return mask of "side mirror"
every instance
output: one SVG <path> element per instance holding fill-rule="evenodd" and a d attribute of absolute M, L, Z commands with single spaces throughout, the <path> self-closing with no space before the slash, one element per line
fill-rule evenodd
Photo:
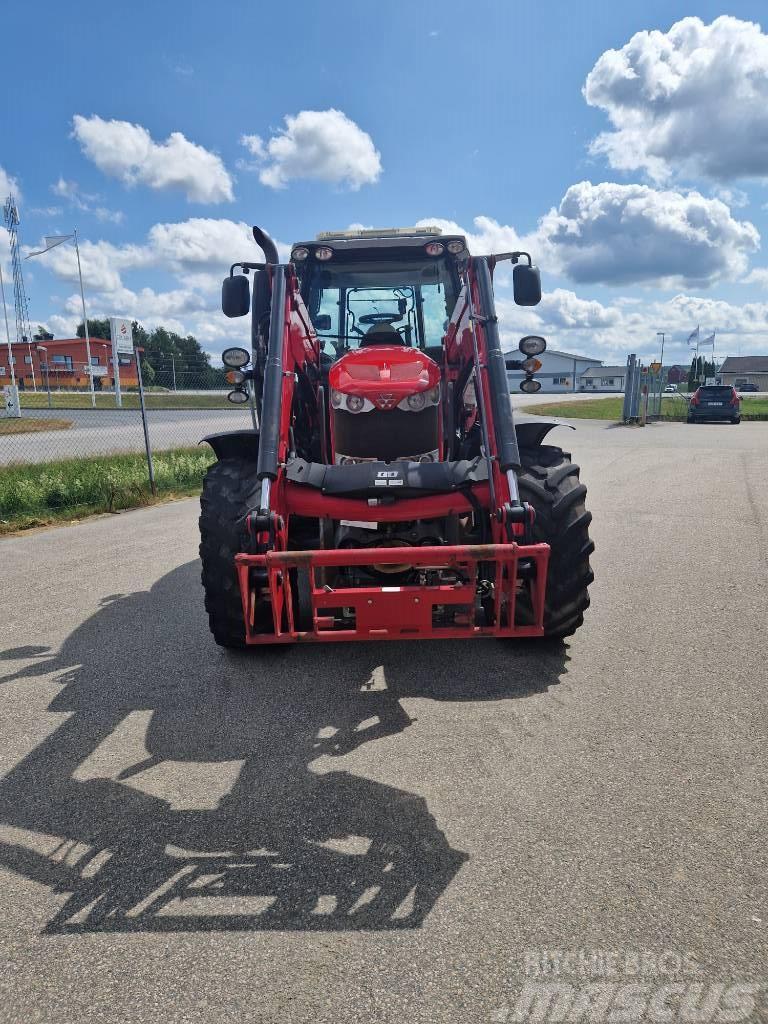
<path fill-rule="evenodd" d="M 329 331 L 332 325 L 331 316 L 330 314 L 319 314 L 313 318 L 313 324 L 316 330 L 321 331 Z"/>
<path fill-rule="evenodd" d="M 233 275 L 224 279 L 222 286 L 222 310 L 225 316 L 232 318 L 244 316 L 250 311 L 250 288 L 248 278 L 244 275 Z"/>
<path fill-rule="evenodd" d="M 540 302 L 542 296 L 540 274 L 538 267 L 524 264 L 516 264 L 513 268 L 513 290 L 515 304 L 523 306 L 534 306 Z"/>

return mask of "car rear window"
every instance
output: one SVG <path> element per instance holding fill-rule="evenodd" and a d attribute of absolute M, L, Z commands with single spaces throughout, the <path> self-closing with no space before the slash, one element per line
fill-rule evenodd
<path fill-rule="evenodd" d="M 700 388 L 700 394 L 702 398 L 715 399 L 721 399 L 730 396 L 732 392 L 731 386 L 704 386 Z"/>

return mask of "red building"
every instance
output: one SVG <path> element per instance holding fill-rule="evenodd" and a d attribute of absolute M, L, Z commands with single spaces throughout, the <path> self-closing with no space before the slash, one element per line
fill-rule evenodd
<path fill-rule="evenodd" d="M 20 390 L 47 390 L 48 386 L 53 390 L 90 390 L 90 379 L 85 338 L 32 341 L 28 344 L 12 343 L 11 347 L 16 383 Z M 111 342 L 100 338 L 90 338 L 91 365 L 95 390 L 114 387 L 114 370 Z M 119 371 L 121 388 L 138 387 L 138 380 L 134 355 L 120 354 L 119 359 Z M 8 345 L 0 345 L 0 385 L 11 383 L 11 369 L 8 362 Z"/>

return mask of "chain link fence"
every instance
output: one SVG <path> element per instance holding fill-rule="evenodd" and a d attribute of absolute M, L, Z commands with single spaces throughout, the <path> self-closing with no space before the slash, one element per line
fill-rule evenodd
<path fill-rule="evenodd" d="M 20 416 L 0 416 L 0 532 L 100 511 L 113 511 L 142 504 L 153 500 L 138 389 L 123 389 L 121 407 L 117 407 L 115 392 L 105 388 L 91 392 L 58 389 L 52 379 L 49 386 L 19 393 Z M 173 366 L 157 371 L 144 392 L 147 432 L 158 496 L 196 492 L 212 456 L 209 447 L 198 443 L 207 434 L 252 427 L 248 407 L 230 405 L 220 384 L 211 387 L 211 374 L 176 370 Z"/>

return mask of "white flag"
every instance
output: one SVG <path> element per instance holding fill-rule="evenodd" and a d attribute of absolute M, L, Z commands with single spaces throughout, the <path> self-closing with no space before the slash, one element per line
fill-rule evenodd
<path fill-rule="evenodd" d="M 30 253 L 24 258 L 27 259 L 44 253 L 60 244 L 74 237 L 72 233 L 68 235 L 58 236 L 45 236 L 45 248 L 39 251 Z"/>
<path fill-rule="evenodd" d="M 689 336 L 687 340 L 688 346 L 694 348 L 698 346 L 699 340 L 699 327 L 697 324 L 697 327 Z"/>
<path fill-rule="evenodd" d="M 712 334 L 701 341 L 700 345 L 705 346 L 710 345 L 714 349 L 715 339 L 715 333 Z"/>

